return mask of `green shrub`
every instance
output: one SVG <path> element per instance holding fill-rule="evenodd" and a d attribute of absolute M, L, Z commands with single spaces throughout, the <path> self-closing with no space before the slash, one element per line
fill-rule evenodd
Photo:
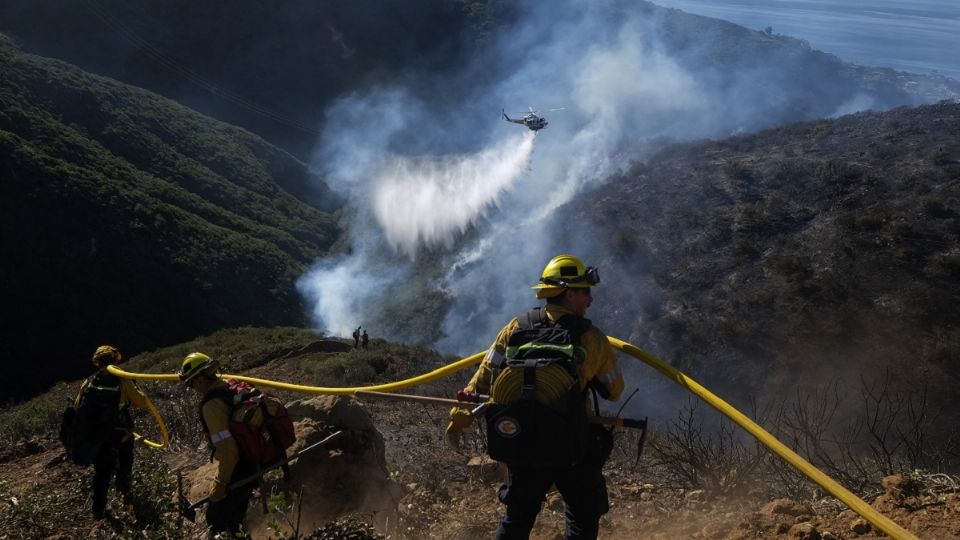
<path fill-rule="evenodd" d="M 79 387 L 77 384 L 60 383 L 48 392 L 32 400 L 16 405 L 7 406 L 0 410 L 0 447 L 8 448 L 18 442 L 38 437 L 52 436 L 56 434 L 58 429 L 62 412 L 71 404 Z"/>

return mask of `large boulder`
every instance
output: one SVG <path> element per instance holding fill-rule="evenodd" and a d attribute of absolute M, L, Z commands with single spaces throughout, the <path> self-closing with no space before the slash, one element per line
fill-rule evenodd
<path fill-rule="evenodd" d="M 386 468 L 384 441 L 362 404 L 352 397 L 336 396 L 319 396 L 290 403 L 287 408 L 294 422 L 297 440 L 288 451 L 290 455 L 319 441 L 339 430 L 344 433 L 330 442 L 303 455 L 290 465 L 291 479 L 287 483 L 272 475 L 262 486 L 264 493 L 302 494 L 299 519 L 301 533 L 311 531 L 344 515 L 361 514 L 367 516 L 384 533 L 387 523 L 396 523 L 396 510 L 401 494 L 399 486 L 390 479 Z M 255 493 L 244 525 L 254 537 L 265 537 L 272 533 L 267 528 L 268 523 L 285 523 L 277 514 L 262 514 L 260 495 Z M 204 496 L 215 469 L 216 464 L 207 464 L 191 474 L 192 480 L 191 500 Z M 298 509 L 294 507 L 288 514 L 294 524 L 297 519 Z"/>

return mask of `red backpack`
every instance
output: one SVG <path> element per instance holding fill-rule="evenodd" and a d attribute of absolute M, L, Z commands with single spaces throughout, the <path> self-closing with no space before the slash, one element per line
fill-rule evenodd
<path fill-rule="evenodd" d="M 223 399 L 229 407 L 229 431 L 236 442 L 242 459 L 261 465 L 269 465 L 286 459 L 286 451 L 295 441 L 295 432 L 292 420 L 285 406 L 279 398 L 262 392 L 246 382 L 232 379 L 224 379 L 228 387 L 210 393 L 205 397 L 201 406 L 212 399 Z"/>

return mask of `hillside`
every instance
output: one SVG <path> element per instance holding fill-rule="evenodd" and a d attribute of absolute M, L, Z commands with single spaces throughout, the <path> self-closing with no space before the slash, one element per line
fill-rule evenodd
<path fill-rule="evenodd" d="M 392 0 L 318 4 L 308 0 L 269 4 L 250 0 L 209 4 L 181 1 L 159 3 L 104 0 L 38 2 L 10 0 L 0 5 L 0 29 L 32 53 L 63 59 L 89 71 L 154 91 L 223 121 L 244 127 L 299 156 L 308 156 L 323 120 L 325 107 L 338 95 L 396 76 L 405 69 L 444 70 L 462 60 L 465 51 L 488 23 L 485 2 L 434 0 L 414 3 Z"/>
<path fill-rule="evenodd" d="M 638 461 L 636 432 L 619 430 L 615 450 L 605 469 L 612 510 L 601 521 L 602 538 L 618 539 L 651 538 L 657 539 L 690 538 L 745 540 L 749 538 L 799 538 L 870 539 L 883 537 L 865 521 L 785 468 L 783 463 L 728 432 L 710 433 L 680 428 L 681 422 L 656 418 L 643 454 Z M 89 519 L 87 493 L 88 470 L 63 461 L 55 433 L 59 414 L 80 384 L 75 380 L 21 405 L 0 409 L 0 533 L 11 538 L 202 538 L 204 525 L 179 518 L 171 498 L 176 489 L 174 470 L 192 471 L 207 464 L 196 414 L 196 397 L 182 386 L 168 382 L 141 382 L 170 428 L 172 446 L 166 451 L 138 447 L 130 508 L 113 500 L 111 520 Z M 398 539 L 467 539 L 492 537 L 503 508 L 495 496 L 503 475 L 495 465 L 478 466 L 486 446 L 480 428 L 468 431 L 462 454 L 451 451 L 442 441 L 446 407 L 362 398 L 362 403 L 385 443 L 385 472 L 398 486 L 392 510 L 385 515 L 363 510 L 338 514 L 381 524 L 380 531 Z M 202 350 L 222 359 L 228 372 L 300 384 L 343 387 L 396 381 L 428 371 L 453 360 L 422 348 L 409 348 L 374 339 L 368 352 L 351 350 L 349 345 L 297 328 L 245 328 L 228 330 L 138 356 L 122 367 L 135 372 L 170 373 L 187 351 Z M 960 480 L 955 476 L 894 468 L 903 474 L 881 481 L 870 475 L 862 486 L 844 482 L 883 513 L 922 538 L 960 539 Z M 545 540 L 562 536 L 563 507 L 557 493 L 550 493 L 531 538 Z M 304 495 L 307 506 L 341 507 L 343 493 L 357 486 L 338 486 L 322 477 Z M 410 393 L 449 397 L 466 381 L 467 371 L 414 389 Z M 280 507 L 267 515 L 280 532 L 289 534 L 298 515 L 295 507 Z M 138 428 L 150 438 L 159 440 L 150 415 L 137 416 Z M 668 461 L 662 455 L 682 441 L 686 458 Z M 264 520 L 256 498 L 247 513 L 250 520 Z M 289 401 L 309 397 L 303 393 L 275 392 Z M 333 451 L 353 458 L 357 450 L 345 445 Z M 870 460 L 857 456 L 851 463 L 872 468 Z M 312 516 L 305 509 L 302 521 L 310 523 Z M 344 538 L 343 534 L 310 538 Z"/>
<path fill-rule="evenodd" d="M 931 398 L 942 406 L 952 402 L 960 373 L 958 313 L 954 306 L 960 286 L 960 104 L 945 102 L 935 105 L 845 116 L 836 120 L 797 124 L 728 139 L 673 145 L 588 194 L 573 209 L 576 223 L 590 223 L 590 234 L 598 239 L 593 257 L 599 258 L 611 283 L 632 283 L 628 289 L 618 287 L 618 304 L 602 310 L 601 324 L 661 353 L 674 364 L 744 400 L 753 395 L 773 396 L 837 384 L 841 388 L 890 375 L 903 388 L 931 390 Z"/>
<path fill-rule="evenodd" d="M 3 324 L 8 374 L 3 383 L 4 393 L 18 398 L 60 379 L 82 373 L 91 350 L 102 342 L 114 343 L 131 354 L 229 325 L 300 323 L 304 313 L 293 283 L 309 263 L 326 253 L 342 233 L 329 212 L 341 204 L 301 162 L 246 131 L 214 121 L 160 96 L 82 71 L 68 64 L 23 53 L 0 36 L 0 226 L 0 277 L 4 281 Z M 295 198 L 281 186 L 315 183 L 320 209 Z"/>
<path fill-rule="evenodd" d="M 623 21 L 638 18 L 647 22 L 644 38 L 635 46 L 673 58 L 698 78 L 700 84 L 730 98 L 724 110 L 708 111 L 700 120 L 725 133 L 761 127 L 828 116 L 861 107 L 884 108 L 925 103 L 960 95 L 960 84 L 947 79 L 852 65 L 788 36 L 770 34 L 642 1 L 619 0 L 585 8 L 583 4 L 565 3 L 546 9 L 537 2 L 510 3 L 493 0 L 434 0 L 411 3 L 398 0 L 369 0 L 318 5 L 307 0 L 268 4 L 251 0 L 211 5 L 179 0 L 161 3 L 114 0 L 57 1 L 9 0 L 0 4 L 0 29 L 28 52 L 65 60 L 86 70 L 156 92 L 220 120 L 246 128 L 306 160 L 327 122 L 328 107 L 343 95 L 363 94 L 381 86 L 402 85 L 431 104 L 430 120 L 457 123 L 478 99 L 476 92 L 506 79 L 538 54 L 538 48 L 578 37 L 552 34 L 579 17 L 598 18 L 588 41 L 602 45 L 616 39 Z M 496 119 L 499 108 L 524 105 L 498 102 L 475 121 Z M 550 94 L 540 81 L 525 94 L 534 100 Z M 672 132 L 668 119 L 644 119 L 665 123 L 663 131 Z"/>

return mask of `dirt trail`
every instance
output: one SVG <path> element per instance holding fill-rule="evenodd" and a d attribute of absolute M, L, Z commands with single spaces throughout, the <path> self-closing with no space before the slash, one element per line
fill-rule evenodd
<path fill-rule="evenodd" d="M 375 524 L 392 539 L 471 539 L 492 537 L 503 508 L 495 498 L 501 477 L 496 467 L 467 466 L 469 459 L 480 455 L 481 447 L 467 445 L 467 456 L 454 453 L 441 442 L 445 411 L 430 407 L 367 402 L 366 409 L 383 440 L 352 441 L 385 452 L 385 461 L 368 470 L 352 457 L 362 455 L 346 448 L 316 456 L 311 466 L 316 474 L 299 474 L 310 499 L 306 504 L 303 519 L 313 527 L 338 515 L 352 514 Z M 627 449 L 618 449 L 606 470 L 611 510 L 601 521 L 601 539 L 666 539 L 685 538 L 742 540 L 758 538 L 818 540 L 884 538 L 864 520 L 831 498 L 800 501 L 763 499 L 758 496 L 734 498 L 713 497 L 701 490 L 681 490 L 658 485 L 654 478 L 644 478 Z M 46 439 L 4 450 L 0 455 L 0 502 L 4 519 L 0 520 L 0 538 L 107 538 L 135 534 L 138 516 L 116 500 L 111 501 L 115 520 L 96 522 L 88 518 L 89 501 L 87 495 L 90 470 L 63 461 L 57 440 Z M 922 539 L 960 539 L 960 490 L 951 477 L 932 475 L 920 479 L 888 478 L 885 491 L 866 498 L 874 507 Z M 563 538 L 563 504 L 557 493 L 550 493 L 531 538 L 541 540 Z M 250 507 L 251 522 L 261 539 L 268 535 L 256 500 Z M 177 532 L 182 539 L 203 537 L 202 525 L 184 522 Z M 190 461 L 194 448 L 170 455 L 168 463 Z M 345 504 L 345 493 L 360 501 L 368 497 L 377 503 Z M 362 414 L 352 406 L 337 415 Z M 366 483 L 355 481 L 359 470 L 369 478 Z M 378 482 L 370 482 L 368 473 L 378 471 Z M 396 512 L 383 510 L 385 500 Z"/>

